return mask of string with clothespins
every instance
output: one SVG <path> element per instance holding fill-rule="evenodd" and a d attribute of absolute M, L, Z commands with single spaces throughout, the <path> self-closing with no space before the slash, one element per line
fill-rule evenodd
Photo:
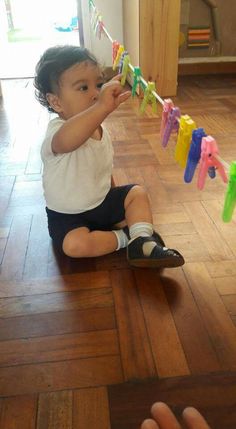
<path fill-rule="evenodd" d="M 228 184 L 225 199 L 222 216 L 223 222 L 229 222 L 232 218 L 234 210 L 236 206 L 236 161 L 232 161 L 230 165 L 220 157 L 217 144 L 213 137 L 207 136 L 203 128 L 198 128 L 189 115 L 181 115 L 180 110 L 171 99 L 163 99 L 156 91 L 155 82 L 146 82 L 142 75 L 139 67 L 135 67 L 131 64 L 129 55 L 125 48 L 115 40 L 111 36 L 103 23 L 101 14 L 98 11 L 93 0 L 89 0 L 89 4 L 92 17 L 92 25 L 97 36 L 99 28 L 99 39 L 102 33 L 109 39 L 112 44 L 112 48 L 113 70 L 119 65 L 119 70 L 122 74 L 121 84 L 124 85 L 128 74 L 128 70 L 132 71 L 133 77 L 132 96 L 135 95 L 137 86 L 140 85 L 144 93 L 143 99 L 140 109 L 143 114 L 147 105 L 151 103 L 154 113 L 156 113 L 156 99 L 163 107 L 160 133 L 163 147 L 167 146 L 170 136 L 174 133 L 178 134 L 177 143 L 175 149 L 175 160 L 179 163 L 181 167 L 185 168 L 184 179 L 186 183 L 190 183 L 199 162 L 199 172 L 197 184 L 199 190 L 203 188 L 207 174 L 213 179 L 216 175 L 216 171 L 219 172 L 223 181 Z M 229 176 L 229 180 L 227 179 L 226 171 Z"/>

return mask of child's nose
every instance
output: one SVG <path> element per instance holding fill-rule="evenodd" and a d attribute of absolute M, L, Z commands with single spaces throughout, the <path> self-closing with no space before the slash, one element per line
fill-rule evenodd
<path fill-rule="evenodd" d="M 98 88 L 95 88 L 92 95 L 92 100 L 96 101 L 98 99 L 99 93 L 100 92 Z"/>

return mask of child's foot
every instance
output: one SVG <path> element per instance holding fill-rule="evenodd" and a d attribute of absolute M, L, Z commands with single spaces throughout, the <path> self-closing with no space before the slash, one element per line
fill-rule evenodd
<path fill-rule="evenodd" d="M 177 267 L 183 265 L 185 261 L 182 255 L 177 251 L 173 249 L 169 249 L 157 243 L 153 237 L 137 237 L 128 244 L 127 249 L 127 258 L 130 265 L 138 267 L 157 268 L 173 267 Z"/>
<path fill-rule="evenodd" d="M 153 231 L 152 238 L 154 238 L 154 241 L 161 245 L 161 246 L 165 247 L 165 244 L 161 236 L 155 231 Z M 123 230 L 127 236 L 130 241 L 129 229 L 128 226 L 125 226 L 123 229 Z"/>

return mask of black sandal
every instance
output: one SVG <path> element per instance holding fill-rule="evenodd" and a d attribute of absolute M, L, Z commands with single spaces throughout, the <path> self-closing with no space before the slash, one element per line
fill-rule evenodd
<path fill-rule="evenodd" d="M 182 266 L 185 262 L 183 256 L 179 252 L 174 249 L 170 249 L 160 245 L 155 241 L 156 244 L 149 256 L 144 255 L 143 250 L 143 244 L 150 242 L 154 242 L 153 237 L 143 237 L 139 236 L 128 244 L 127 249 L 127 257 L 129 264 L 136 267 L 159 268 L 175 267 Z"/>

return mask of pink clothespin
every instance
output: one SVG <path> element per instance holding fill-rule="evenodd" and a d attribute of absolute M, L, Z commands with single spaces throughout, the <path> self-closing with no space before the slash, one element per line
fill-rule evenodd
<path fill-rule="evenodd" d="M 179 128 L 179 119 L 181 115 L 180 110 L 178 107 L 171 107 L 171 109 L 168 115 L 167 122 L 166 126 L 163 133 L 162 142 L 162 146 L 165 147 L 167 146 L 168 142 L 170 137 L 173 132 L 178 132 Z"/>
<path fill-rule="evenodd" d="M 163 108 L 161 122 L 160 135 L 162 139 L 163 137 L 164 131 L 166 127 L 169 113 L 170 113 L 172 107 L 173 109 L 174 105 L 174 104 L 172 100 L 168 98 L 169 99 L 164 99 L 164 103 Z"/>
<path fill-rule="evenodd" d="M 219 155 L 217 144 L 215 140 L 212 136 L 207 136 L 203 137 L 201 145 L 201 156 L 199 170 L 197 185 L 198 189 L 203 189 L 205 182 L 206 176 L 210 167 L 216 168 L 219 172 L 223 181 L 226 183 L 228 182 L 227 176 L 223 166 L 217 158 L 218 153 Z"/>
<path fill-rule="evenodd" d="M 102 20 L 102 18 L 100 15 L 99 18 L 96 29 L 96 36 L 100 39 L 101 39 L 101 35 L 103 32 L 104 24 Z"/>

